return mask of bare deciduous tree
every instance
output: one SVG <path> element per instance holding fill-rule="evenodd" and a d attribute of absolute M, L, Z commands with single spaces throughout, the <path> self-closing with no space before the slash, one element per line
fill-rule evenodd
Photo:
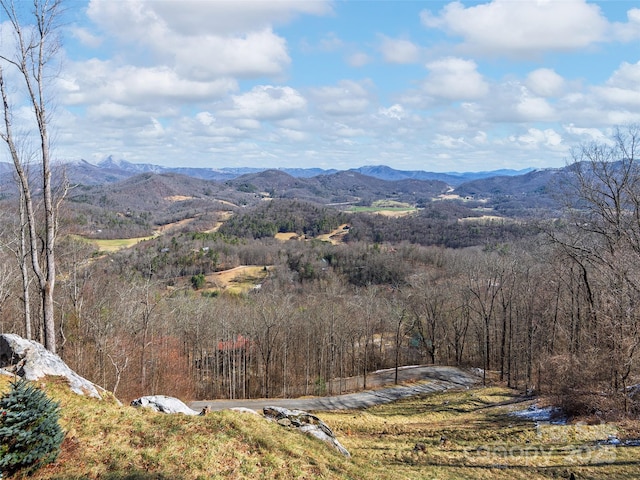
<path fill-rule="evenodd" d="M 31 264 L 37 279 L 42 302 L 42 314 L 44 329 L 44 345 L 49 351 L 56 352 L 56 338 L 53 295 L 55 286 L 56 266 L 54 250 L 56 235 L 56 206 L 53 199 L 50 140 L 49 135 L 49 99 L 47 95 L 48 67 L 52 65 L 59 47 L 57 35 L 57 21 L 61 12 L 61 0 L 34 0 L 30 10 L 26 8 L 24 3 L 11 0 L 0 0 L 0 7 L 8 21 L 3 24 L 12 32 L 15 43 L 14 56 L 0 55 L 0 91 L 2 95 L 4 118 L 3 127 L 0 136 L 7 145 L 17 174 L 27 221 Z M 43 233 L 41 238 L 33 195 L 35 187 L 31 185 L 26 167 L 31 158 L 20 147 L 20 142 L 13 127 L 13 107 L 9 99 L 5 67 L 13 69 L 26 93 L 36 124 L 38 141 L 37 156 L 41 166 L 41 185 L 44 209 Z M 41 251 L 44 258 L 41 265 L 40 258 Z"/>

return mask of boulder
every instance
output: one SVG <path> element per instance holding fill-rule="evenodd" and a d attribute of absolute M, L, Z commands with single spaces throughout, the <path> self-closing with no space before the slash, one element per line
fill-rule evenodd
<path fill-rule="evenodd" d="M 239 413 L 245 413 L 258 416 L 261 416 L 258 412 L 252 409 L 244 407 L 233 407 L 228 410 L 233 411 Z"/>
<path fill-rule="evenodd" d="M 180 400 L 174 397 L 162 395 L 154 395 L 152 396 L 144 396 L 136 399 L 131 402 L 131 406 L 147 408 L 151 409 L 157 412 L 170 414 L 181 413 L 187 415 L 200 415 L 201 413 L 190 408 Z"/>
<path fill-rule="evenodd" d="M 263 409 L 265 417 L 283 426 L 291 428 L 295 428 L 302 432 L 309 434 L 327 443 L 337 450 L 346 457 L 350 457 L 350 453 L 340 443 L 336 438 L 332 430 L 321 420 L 316 416 L 300 410 L 289 410 L 285 408 L 273 406 L 268 406 Z"/>
<path fill-rule="evenodd" d="M 101 399 L 105 390 L 85 379 L 69 368 L 59 356 L 48 351 L 40 343 L 26 339 L 14 334 L 1 334 L 0 339 L 0 368 L 6 373 L 22 377 L 27 380 L 34 381 L 46 376 L 63 376 L 68 380 L 71 390 L 75 393 Z"/>

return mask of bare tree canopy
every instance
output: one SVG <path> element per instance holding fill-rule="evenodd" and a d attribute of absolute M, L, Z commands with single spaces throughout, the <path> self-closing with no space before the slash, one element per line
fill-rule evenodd
<path fill-rule="evenodd" d="M 7 19 L 2 26 L 10 31 L 2 38 L 13 38 L 15 44 L 11 53 L 0 53 L 0 91 L 2 95 L 3 121 L 0 136 L 7 146 L 14 165 L 21 193 L 21 203 L 24 208 L 28 241 L 28 253 L 41 298 L 44 345 L 49 351 L 56 352 L 56 333 L 54 321 L 54 293 L 56 273 L 56 265 L 54 252 L 56 233 L 56 207 L 54 203 L 51 173 L 51 159 L 49 121 L 49 100 L 47 86 L 49 67 L 53 64 L 59 45 L 57 34 L 57 23 L 61 10 L 61 0 L 34 0 L 29 9 L 24 1 L 0 0 L 0 9 Z M 14 107 L 10 98 L 13 88 L 24 90 L 37 128 L 34 135 L 22 134 L 13 127 Z M 41 168 L 40 175 L 36 176 L 38 183 L 36 188 L 29 176 L 28 166 L 32 159 L 37 159 Z M 43 214 L 39 216 L 33 196 L 34 191 L 42 191 Z M 26 251 L 20 261 L 28 262 Z M 32 152 L 26 147 L 37 142 Z M 16 82 L 10 88 L 6 81 Z M 27 315 L 26 322 L 31 322 Z"/>

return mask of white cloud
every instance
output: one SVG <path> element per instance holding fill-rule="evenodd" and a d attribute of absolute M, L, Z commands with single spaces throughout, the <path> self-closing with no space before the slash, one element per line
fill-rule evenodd
<path fill-rule="evenodd" d="M 195 115 L 196 120 L 200 122 L 203 125 L 208 126 L 212 125 L 215 121 L 215 118 L 211 113 L 207 112 L 199 112 L 199 113 Z"/>
<path fill-rule="evenodd" d="M 122 105 L 107 101 L 91 106 L 87 109 L 87 116 L 93 120 L 116 119 L 122 121 L 126 120 L 129 122 L 137 117 L 145 116 L 144 114 L 134 107 Z"/>
<path fill-rule="evenodd" d="M 227 2 L 184 1 L 179 2 L 140 0 L 124 0 L 120 1 L 92 0 L 88 9 L 89 17 L 110 35 L 127 44 L 135 46 L 127 55 L 138 55 L 147 51 L 151 57 L 175 68 L 183 75 L 202 80 L 212 79 L 220 75 L 234 75 L 251 77 L 280 75 L 290 64 L 291 60 L 287 51 L 286 40 L 273 32 L 272 24 L 278 20 L 284 21 L 297 13 L 322 14 L 329 12 L 328 3 L 319 1 Z"/>
<path fill-rule="evenodd" d="M 603 101 L 611 106 L 615 106 L 629 108 L 636 108 L 640 107 L 640 62 L 633 64 L 623 62 L 621 66 L 612 75 L 607 81 L 605 85 L 600 87 L 594 87 L 594 91 Z"/>
<path fill-rule="evenodd" d="M 271 120 L 284 118 L 297 115 L 306 108 L 307 101 L 299 92 L 292 88 L 288 87 L 276 87 L 267 85 L 255 86 L 251 91 L 244 94 L 232 96 L 232 107 L 219 113 L 226 116 L 262 120 Z"/>
<path fill-rule="evenodd" d="M 337 136 L 345 138 L 359 137 L 367 135 L 367 132 L 363 129 L 359 128 L 355 128 L 344 124 L 334 124 L 334 132 Z"/>
<path fill-rule="evenodd" d="M 563 77 L 557 74 L 554 70 L 546 68 L 540 68 L 529 73 L 525 82 L 526 86 L 535 94 L 544 97 L 552 97 L 561 94 L 564 88 L 565 83 Z"/>
<path fill-rule="evenodd" d="M 260 128 L 261 124 L 259 120 L 247 118 L 241 118 L 233 121 L 233 125 L 241 129 L 248 130 L 256 130 Z"/>
<path fill-rule="evenodd" d="M 141 130 L 139 134 L 140 137 L 146 140 L 154 138 L 161 139 L 165 136 L 166 132 L 167 133 L 161 123 L 155 118 L 150 118 L 150 124 Z"/>
<path fill-rule="evenodd" d="M 536 97 L 524 96 L 516 106 L 516 110 L 523 120 L 528 122 L 545 121 L 550 121 L 554 120 L 555 114 L 554 110 L 545 99 Z"/>
<path fill-rule="evenodd" d="M 627 13 L 628 23 L 615 23 L 613 26 L 613 36 L 623 42 L 631 42 L 640 39 L 640 8 L 632 8 Z"/>
<path fill-rule="evenodd" d="M 500 165 L 517 167 L 563 164 L 568 146 L 605 131 L 608 126 L 640 120 L 640 70 L 636 50 L 613 42 L 640 39 L 640 8 L 631 8 L 620 24 L 606 20 L 600 11 L 621 13 L 603 1 L 555 0 L 483 0 L 479 2 L 451 2 L 438 13 L 422 12 L 423 23 L 434 30 L 418 31 L 407 22 L 399 32 L 394 25 L 370 24 L 376 4 L 359 3 L 355 8 L 336 8 L 335 16 L 290 28 L 278 28 L 291 20 L 332 13 L 333 3 L 294 0 L 218 1 L 188 0 L 92 0 L 87 8 L 96 24 L 69 28 L 64 54 L 69 56 L 56 83 L 58 108 L 55 129 L 66 156 L 90 157 L 97 152 L 117 153 L 132 161 L 165 162 L 188 157 L 196 165 L 255 165 L 284 166 L 310 162 L 328 167 L 379 162 L 409 168 L 444 168 L 485 169 Z M 488 62 L 472 53 L 503 55 L 511 58 Z M 14 40 L 3 35 L 0 46 L 3 52 Z M 545 52 L 555 52 L 552 65 L 543 63 Z M 536 65 L 509 62 L 514 59 L 536 60 Z M 96 58 L 78 63 L 73 53 Z M 428 4 L 409 2 L 415 13 Z M 615 72 L 608 71 L 613 61 L 619 66 Z M 454 160 L 436 164 L 438 158 Z"/>
<path fill-rule="evenodd" d="M 277 35 L 271 29 L 265 29 L 260 31 L 250 32 L 242 36 L 228 37 L 222 37 L 215 35 L 206 35 L 195 37 L 174 37 L 169 36 L 154 45 L 162 45 L 164 53 L 168 60 L 173 59 L 176 69 L 183 74 L 197 79 L 204 80 L 214 79 L 219 76 L 226 75 L 247 77 L 276 76 L 282 73 L 290 64 L 291 60 L 288 54 L 285 39 Z"/>
<path fill-rule="evenodd" d="M 386 117 L 391 118 L 398 120 L 405 118 L 407 114 L 402 106 L 403 105 L 395 104 L 388 108 L 380 108 L 378 113 Z"/>
<path fill-rule="evenodd" d="M 428 63 L 426 66 L 429 71 L 429 74 L 423 84 L 423 90 L 430 95 L 434 97 L 453 101 L 464 100 L 469 100 L 481 98 L 487 94 L 489 90 L 489 86 L 484 80 L 481 74 L 476 70 L 477 66 L 474 61 L 451 57 Z"/>
<path fill-rule="evenodd" d="M 512 141 L 517 143 L 520 147 L 530 149 L 538 149 L 542 147 L 557 148 L 561 146 L 562 142 L 562 136 L 552 129 L 548 129 L 542 130 L 534 128 L 529 128 L 527 133 L 510 137 Z"/>
<path fill-rule="evenodd" d="M 297 142 L 301 142 L 309 140 L 309 135 L 305 132 L 297 130 L 283 128 L 279 130 L 280 134 L 284 137 L 290 140 Z"/>
<path fill-rule="evenodd" d="M 174 1 L 133 0 L 91 0 L 86 13 L 96 22 L 114 32 L 120 30 L 120 35 L 132 36 L 138 34 L 137 27 L 144 22 L 166 25 L 168 29 L 185 36 L 200 35 L 216 32 L 222 35 L 243 33 L 254 30 L 260 30 L 275 24 L 286 24 L 299 15 L 327 15 L 332 11 L 330 2 L 323 0 L 288 0 L 266 1 L 259 0 L 219 1 L 186 0 Z"/>
<path fill-rule="evenodd" d="M 88 29 L 79 27 L 71 27 L 69 30 L 72 36 L 78 40 L 82 44 L 89 47 L 94 48 L 101 46 L 103 42 L 103 38 L 100 37 L 89 31 Z"/>
<path fill-rule="evenodd" d="M 419 60 L 420 50 L 415 44 L 408 40 L 391 38 L 384 35 L 380 35 L 381 42 L 380 45 L 380 50 L 385 61 L 389 63 L 402 64 L 408 64 L 417 62 Z"/>
<path fill-rule="evenodd" d="M 600 129 L 596 128 L 592 128 L 576 127 L 573 123 L 568 125 L 564 126 L 565 131 L 571 135 L 579 137 L 585 138 L 591 141 L 602 142 L 610 142 L 610 132 L 605 133 Z"/>
<path fill-rule="evenodd" d="M 363 52 L 357 52 L 348 56 L 346 60 L 348 65 L 355 67 L 362 67 L 371 62 L 370 56 Z"/>
<path fill-rule="evenodd" d="M 332 12 L 330 1 L 322 0 L 278 0 L 274 1 L 254 0 L 219 1 L 183 0 L 174 2 L 148 0 L 140 2 L 145 4 L 145 8 L 151 8 L 157 13 L 158 17 L 168 24 L 177 32 L 184 35 L 205 34 L 212 31 L 227 34 L 241 33 L 252 30 L 259 30 L 271 25 L 289 23 L 294 17 L 305 14 L 312 15 L 326 15 Z"/>
<path fill-rule="evenodd" d="M 487 133 L 483 131 L 479 131 L 473 138 L 473 142 L 480 145 L 484 145 L 488 144 L 488 137 Z"/>
<path fill-rule="evenodd" d="M 330 32 L 324 36 L 321 40 L 319 46 L 322 51 L 329 52 L 335 51 L 340 49 L 344 47 L 344 43 L 338 36 L 335 32 Z"/>
<path fill-rule="evenodd" d="M 437 15 L 426 10 L 421 13 L 421 21 L 426 27 L 442 29 L 454 36 L 461 37 L 467 49 L 487 54 L 526 55 L 536 54 L 546 51 L 564 51 L 583 48 L 606 39 L 608 23 L 597 5 L 588 3 L 584 0 L 567 0 L 559 1 L 537 0 L 516 1 L 508 0 L 494 0 L 490 2 L 468 7 L 457 1 L 447 4 Z"/>
<path fill-rule="evenodd" d="M 434 138 L 433 143 L 438 147 L 442 147 L 448 149 L 455 149 L 466 146 L 466 143 L 463 137 L 454 137 L 447 135 L 437 133 Z"/>
<path fill-rule="evenodd" d="M 365 85 L 354 81 L 342 80 L 337 86 L 316 88 L 311 90 L 311 95 L 317 108 L 323 112 L 330 115 L 354 115 L 364 113 L 369 107 L 371 102 L 369 93 Z"/>
<path fill-rule="evenodd" d="M 110 61 L 102 61 L 94 59 L 84 63 L 72 64 L 58 84 L 65 102 L 72 105 L 112 102 L 127 105 L 138 105 L 157 110 L 166 102 L 180 103 L 198 101 L 208 101 L 220 97 L 237 88 L 237 84 L 234 79 L 224 77 L 205 82 L 182 78 L 174 71 L 165 66 L 151 67 L 123 66 L 118 68 Z"/>

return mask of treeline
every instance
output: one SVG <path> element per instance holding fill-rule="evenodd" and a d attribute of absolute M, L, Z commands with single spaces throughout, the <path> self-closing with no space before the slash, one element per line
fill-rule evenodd
<path fill-rule="evenodd" d="M 359 241 L 381 243 L 393 243 L 406 242 L 426 246 L 432 245 L 453 248 L 463 248 L 473 246 L 511 242 L 534 235 L 540 230 L 532 223 L 527 223 L 506 219 L 482 219 L 475 213 L 468 210 L 469 216 L 462 216 L 451 214 L 446 208 L 439 208 L 432 206 L 417 214 L 394 218 L 380 215 L 376 216 L 361 214 L 352 216 L 347 241 Z"/>

